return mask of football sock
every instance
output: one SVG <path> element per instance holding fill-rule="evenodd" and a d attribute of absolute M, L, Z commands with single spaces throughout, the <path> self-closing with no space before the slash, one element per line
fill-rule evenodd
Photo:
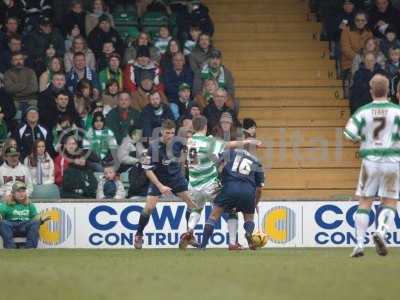
<path fill-rule="evenodd" d="M 254 221 L 246 221 L 243 226 L 245 231 L 247 235 L 252 235 L 253 231 L 254 231 L 255 225 Z"/>
<path fill-rule="evenodd" d="M 231 245 L 235 245 L 237 241 L 238 225 L 238 221 L 237 214 L 231 215 L 230 213 L 228 220 L 227 219 L 227 224 L 229 236 L 229 244 Z"/>
<path fill-rule="evenodd" d="M 381 234 L 383 238 L 384 237 L 389 229 L 390 229 L 390 225 L 393 224 L 394 218 L 395 218 L 396 210 L 395 208 L 387 206 L 382 206 L 382 208 L 377 220 L 378 223 L 377 228 L 377 232 Z"/>
<path fill-rule="evenodd" d="M 213 233 L 216 222 L 216 221 L 212 219 L 208 219 L 205 224 L 203 233 L 203 237 L 201 245 L 201 248 L 206 248 L 207 245 L 209 240 Z"/>
<path fill-rule="evenodd" d="M 357 245 L 362 248 L 364 248 L 364 242 L 366 231 L 369 225 L 370 217 L 369 215 L 371 211 L 370 209 L 366 209 L 358 208 L 354 217 L 356 233 Z"/>
<path fill-rule="evenodd" d="M 151 216 L 143 211 L 140 215 L 138 226 L 138 227 L 136 235 L 141 236 L 143 236 L 143 231 L 144 229 L 147 225 L 149 221 L 150 217 Z"/>
<path fill-rule="evenodd" d="M 192 210 L 193 209 L 187 208 L 186 211 L 185 216 L 186 222 L 188 225 L 190 217 Z"/>
<path fill-rule="evenodd" d="M 189 231 L 193 231 L 197 225 L 200 219 L 201 215 L 201 210 L 192 210 L 192 211 L 189 217 L 188 224 L 188 229 Z"/>

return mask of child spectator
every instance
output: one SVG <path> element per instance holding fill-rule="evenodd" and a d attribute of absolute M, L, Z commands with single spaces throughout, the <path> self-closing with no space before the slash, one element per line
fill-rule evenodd
<path fill-rule="evenodd" d="M 159 28 L 159 37 L 155 39 L 155 43 L 154 44 L 156 48 L 157 48 L 160 54 L 164 54 L 166 52 L 169 42 L 172 38 L 168 26 L 167 26 L 164 25 Z"/>
<path fill-rule="evenodd" d="M 48 88 L 52 82 L 53 74 L 60 72 L 64 73 L 64 69 L 63 62 L 61 58 L 55 56 L 50 59 L 47 66 L 47 70 L 40 75 L 39 80 L 39 92 L 42 92 Z"/>
<path fill-rule="evenodd" d="M 245 118 L 244 120 L 243 118 L 243 127 L 244 139 L 252 138 L 256 138 L 256 133 L 257 125 L 255 121 L 253 119 L 249 118 Z"/>
<path fill-rule="evenodd" d="M 104 169 L 104 174 L 99 183 L 98 184 L 96 199 L 100 200 L 107 199 L 116 199 L 118 200 L 126 198 L 126 193 L 123 185 L 121 181 L 118 177 L 116 172 L 113 166 L 106 166 Z"/>
<path fill-rule="evenodd" d="M 52 184 L 55 182 L 54 173 L 54 163 L 52 159 L 46 150 L 46 145 L 44 140 L 38 139 L 33 144 L 32 153 L 24 159 L 24 164 L 29 170 L 31 174 L 32 180 L 34 185 L 43 185 Z"/>
<path fill-rule="evenodd" d="M 101 101 L 103 105 L 103 114 L 106 116 L 110 110 L 116 107 L 117 105 L 118 99 L 117 101 L 118 94 L 121 90 L 122 91 L 117 80 L 112 79 L 107 82 L 105 91 L 102 96 Z"/>
<path fill-rule="evenodd" d="M 113 132 L 105 126 L 105 118 L 101 112 L 96 112 L 93 116 L 92 128 L 89 129 L 86 134 L 83 143 L 83 148 L 89 151 L 92 151 L 97 157 L 100 161 L 95 169 L 97 170 L 102 169 L 102 163 L 109 163 L 113 161 L 113 157 L 117 156 L 112 154 L 115 152 L 118 146 Z"/>
<path fill-rule="evenodd" d="M 193 50 L 198 42 L 199 37 L 202 32 L 201 31 L 199 26 L 197 25 L 191 25 L 190 28 L 190 39 L 186 40 L 184 44 L 184 55 L 188 55 L 192 53 Z"/>
<path fill-rule="evenodd" d="M 102 92 L 104 92 L 105 91 L 107 82 L 112 79 L 112 80 L 116 80 L 118 83 L 118 88 L 121 89 L 123 84 L 123 80 L 122 71 L 120 67 L 120 56 L 116 53 L 114 53 L 109 56 L 108 61 L 108 67 L 102 70 L 99 74 L 99 80 Z"/>
<path fill-rule="evenodd" d="M 37 209 L 33 203 L 29 200 L 27 192 L 27 186 L 22 182 L 18 181 L 12 185 L 11 195 L 6 198 L 5 202 L 0 203 L 0 235 L 3 240 L 3 245 L 5 249 L 13 249 L 17 248 L 13 239 L 16 232 L 17 232 L 26 236 L 26 242 L 24 246 L 25 249 L 32 249 L 37 248 L 39 237 L 39 228 L 41 223 L 41 219 L 38 215 Z"/>
<path fill-rule="evenodd" d="M 400 68 L 400 62 L 399 64 L 400 56 L 400 48 L 394 49 L 396 48 L 390 48 L 389 51 L 389 60 L 387 61 L 385 70 L 387 73 L 390 79 L 397 74 Z"/>
<path fill-rule="evenodd" d="M 174 116 L 175 120 L 177 120 L 183 115 L 187 114 L 191 104 L 192 104 L 193 100 L 191 98 L 191 86 L 185 83 L 182 83 L 179 87 L 179 94 L 178 99 L 170 103 L 170 108 Z"/>
<path fill-rule="evenodd" d="M 390 55 L 389 51 L 392 47 L 393 48 L 395 49 L 400 48 L 400 42 L 397 38 L 397 33 L 395 28 L 391 26 L 390 26 L 386 29 L 385 33 L 385 37 L 380 42 L 380 48 L 385 57 L 389 59 L 389 55 Z"/>

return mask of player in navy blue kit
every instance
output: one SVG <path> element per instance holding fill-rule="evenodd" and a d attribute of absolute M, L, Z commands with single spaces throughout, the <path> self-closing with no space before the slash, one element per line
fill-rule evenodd
<path fill-rule="evenodd" d="M 197 208 L 192 200 L 188 192 L 188 183 L 183 174 L 181 165 L 182 157 L 182 153 L 184 146 L 181 142 L 175 139 L 175 123 L 170 120 L 165 120 L 162 124 L 161 131 L 162 137 L 150 143 L 147 155 L 142 165 L 150 182 L 147 195 L 146 204 L 140 216 L 139 220 L 138 229 L 135 238 L 134 247 L 141 250 L 143 242 L 143 231 L 148 223 L 152 211 L 155 207 L 161 195 L 168 196 L 175 194 L 188 204 L 188 209 Z"/>
<path fill-rule="evenodd" d="M 224 152 L 223 160 L 224 164 L 222 175 L 222 189 L 214 201 L 214 207 L 212 212 L 204 227 L 203 238 L 201 248 L 205 249 L 212 234 L 216 223 L 224 211 L 230 211 L 234 210 L 242 212 L 244 216 L 244 223 L 245 235 L 250 249 L 255 250 L 256 247 L 252 239 L 252 234 L 254 230 L 254 215 L 256 206 L 261 196 L 261 190 L 264 184 L 264 173 L 263 168 L 258 159 L 247 151 L 242 149 L 235 149 Z"/>

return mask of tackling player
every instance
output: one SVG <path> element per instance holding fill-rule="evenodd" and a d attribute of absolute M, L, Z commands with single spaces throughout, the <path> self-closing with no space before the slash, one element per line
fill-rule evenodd
<path fill-rule="evenodd" d="M 143 231 L 148 223 L 152 211 L 155 207 L 161 195 L 168 196 L 175 194 L 184 201 L 186 202 L 189 209 L 198 207 L 193 202 L 188 192 L 188 183 L 182 173 L 181 162 L 182 151 L 184 147 L 182 143 L 178 141 L 174 141 L 175 131 L 176 127 L 174 122 L 170 120 L 165 120 L 162 124 L 161 131 L 162 137 L 150 143 L 147 157 L 143 163 L 143 167 L 150 182 L 145 206 L 140 216 L 139 220 L 138 229 L 135 238 L 134 247 L 141 250 L 143 243 Z"/>
<path fill-rule="evenodd" d="M 377 219 L 377 230 L 372 236 L 378 255 L 385 256 L 388 252 L 385 243 L 385 236 L 394 220 L 397 209 L 397 202 L 399 195 L 400 127 L 400 107 L 388 101 L 389 83 L 387 78 L 382 75 L 375 75 L 370 82 L 371 94 L 374 101 L 357 110 L 348 122 L 344 130 L 345 137 L 355 142 L 361 142 L 359 155 L 362 159 L 361 169 L 356 194 L 359 198 L 359 206 L 354 217 L 357 243 L 350 257 L 360 257 L 364 255 L 364 245 L 366 232 L 369 226 L 370 220 L 371 207 L 376 194 L 381 198 L 381 210 Z"/>
<path fill-rule="evenodd" d="M 207 201 L 212 202 L 219 191 L 221 186 L 218 171 L 216 165 L 216 161 L 224 149 L 241 147 L 249 145 L 259 145 L 259 141 L 252 139 L 241 141 L 233 141 L 225 143 L 224 141 L 206 135 L 207 131 L 207 120 L 203 115 L 192 119 L 193 128 L 195 133 L 188 142 L 188 155 L 189 177 L 189 190 L 195 203 L 199 206 L 199 209 L 194 209 L 190 214 L 188 222 L 188 231 L 181 238 L 179 245 L 180 249 L 185 249 L 189 244 L 193 246 L 197 243 L 193 235 L 194 229 L 199 222 L 202 209 Z M 240 250 L 236 243 L 237 227 L 237 214 L 231 214 L 228 219 L 228 225 L 230 240 L 229 250 Z"/>
<path fill-rule="evenodd" d="M 244 227 L 246 239 L 251 250 L 255 250 L 256 246 L 253 241 L 252 236 L 254 229 L 254 215 L 256 206 L 261 196 L 261 190 L 264 184 L 264 173 L 263 168 L 258 159 L 247 151 L 242 149 L 226 150 L 223 155 L 223 159 L 224 165 L 222 173 L 222 181 L 223 187 L 217 196 L 214 201 L 214 208 L 209 218 L 206 222 L 203 233 L 203 239 L 200 248 L 205 249 L 212 234 L 216 223 L 224 211 L 228 211 L 235 210 L 243 213 L 244 219 Z"/>

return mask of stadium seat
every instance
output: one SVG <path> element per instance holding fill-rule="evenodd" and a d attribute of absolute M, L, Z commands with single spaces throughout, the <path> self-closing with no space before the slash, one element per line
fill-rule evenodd
<path fill-rule="evenodd" d="M 32 195 L 31 194 L 31 199 L 49 200 L 60 199 L 60 192 L 56 184 L 47 184 L 45 185 L 34 185 L 34 189 Z"/>
<path fill-rule="evenodd" d="M 154 27 L 152 26 L 158 27 L 169 24 L 169 21 L 168 16 L 167 16 L 161 12 L 157 12 L 151 11 L 150 12 L 146 12 L 142 17 L 140 22 L 143 27 Z"/>
<path fill-rule="evenodd" d="M 118 26 L 116 29 L 120 35 L 123 40 L 126 40 L 129 36 L 129 38 L 136 39 L 139 35 L 140 31 L 139 30 L 136 26 Z"/>

